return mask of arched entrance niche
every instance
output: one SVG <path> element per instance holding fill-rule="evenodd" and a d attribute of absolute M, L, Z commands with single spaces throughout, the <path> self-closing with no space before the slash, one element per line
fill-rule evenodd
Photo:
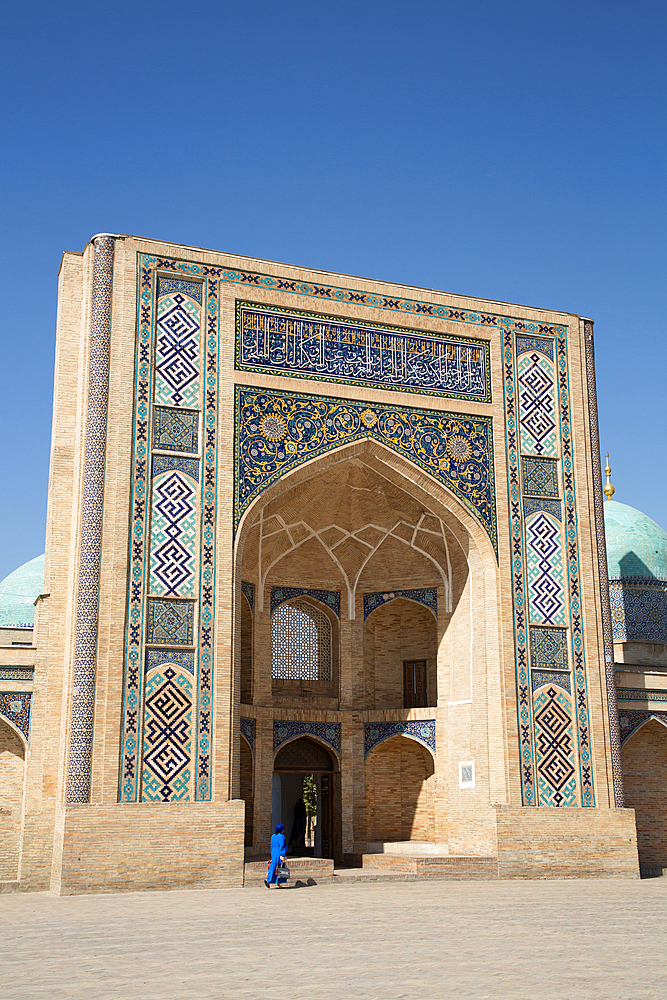
<path fill-rule="evenodd" d="M 642 867 L 661 868 L 667 867 L 667 727 L 656 719 L 650 719 L 631 734 L 622 746 L 622 767 L 626 806 L 635 809 L 639 860 Z"/>
<path fill-rule="evenodd" d="M 13 881 L 18 879 L 21 840 L 24 789 L 25 744 L 16 731 L 0 718 L 0 880 Z"/>
<path fill-rule="evenodd" d="M 343 736 L 359 745 L 340 774 L 342 851 L 356 854 L 366 840 L 364 788 L 363 727 L 351 713 L 376 711 L 378 703 L 373 671 L 376 659 L 373 619 L 379 608 L 365 614 L 368 595 L 396 593 L 397 600 L 384 611 L 389 620 L 400 611 L 401 623 L 392 627 L 397 634 L 408 619 L 414 648 L 395 648 L 390 672 L 404 671 L 404 662 L 427 661 L 427 701 L 449 715 L 445 736 L 438 742 L 439 781 L 458 773 L 457 761 L 474 759 L 473 746 L 482 747 L 474 795 L 461 802 L 455 817 L 441 816 L 438 843 L 457 822 L 456 838 L 465 843 L 469 822 L 480 801 L 507 802 L 503 690 L 500 665 L 498 566 L 494 547 L 483 525 L 452 492 L 405 458 L 375 440 L 365 440 L 326 453 L 288 473 L 265 490 L 242 515 L 237 533 L 235 566 L 237 594 L 242 580 L 254 583 L 253 702 L 273 712 L 273 720 L 321 721 L 316 712 L 328 712 L 327 721 L 340 722 Z M 288 683 L 272 676 L 272 614 L 282 603 L 308 602 L 328 613 L 333 635 L 339 635 L 339 654 L 333 653 L 333 687 L 326 692 L 318 681 Z M 255 801 L 255 848 L 264 849 L 271 831 L 272 774 L 267 767 L 271 754 L 268 728 L 265 748 L 256 748 Z M 434 593 L 433 610 L 405 595 L 420 589 Z M 398 695 L 380 697 L 394 711 L 405 712 L 402 680 Z M 237 599 L 236 636 L 240 635 L 241 601 Z M 241 648 L 238 642 L 236 656 L 240 676 Z M 444 787 L 437 801 L 449 801 Z M 459 795 L 457 780 L 451 795 Z"/>
<path fill-rule="evenodd" d="M 251 748 L 245 737 L 241 733 L 240 742 L 240 797 L 245 801 L 245 838 L 244 842 L 246 846 L 251 846 L 253 842 L 254 783 L 254 762 Z"/>
<path fill-rule="evenodd" d="M 366 818 L 368 843 L 408 841 L 435 842 L 435 773 L 434 760 L 429 750 L 418 741 L 399 735 L 385 740 L 371 751 L 366 761 Z"/>
<path fill-rule="evenodd" d="M 306 736 L 302 736 L 291 741 L 281 747 L 275 755 L 272 794 L 271 828 L 280 823 L 284 824 L 289 854 L 297 856 L 311 855 L 315 857 L 332 858 L 337 855 L 338 825 L 338 800 L 339 790 L 337 780 L 338 762 L 329 749 L 319 740 Z M 305 834 L 307 821 L 305 803 L 306 798 L 315 799 L 316 811 L 311 820 L 311 838 L 309 843 Z M 314 795 L 303 786 L 308 776 L 313 776 Z"/>

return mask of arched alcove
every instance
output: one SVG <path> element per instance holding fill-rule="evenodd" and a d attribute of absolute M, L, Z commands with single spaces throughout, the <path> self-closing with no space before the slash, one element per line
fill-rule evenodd
<path fill-rule="evenodd" d="M 367 839 L 368 843 L 406 841 L 431 842 L 435 840 L 435 787 L 434 760 L 429 750 L 417 741 L 399 735 L 386 740 L 372 750 L 366 759 L 366 803 Z"/>
<path fill-rule="evenodd" d="M 433 613 L 426 607 L 406 598 L 395 598 L 388 601 L 369 615 L 364 623 L 364 671 L 367 705 L 371 709 L 437 706 L 437 623 Z"/>
<path fill-rule="evenodd" d="M 301 736 L 282 746 L 275 755 L 273 782 L 272 828 L 279 822 L 284 824 L 289 853 L 297 855 L 307 853 L 318 857 L 333 858 L 337 852 L 339 803 L 340 790 L 337 782 L 339 764 L 335 754 L 319 740 L 306 736 Z M 307 848 L 298 829 L 301 817 L 306 817 L 303 809 L 304 781 L 307 776 L 312 776 L 316 801 L 315 830 L 314 843 L 311 848 Z"/>
<path fill-rule="evenodd" d="M 4 721 L 0 719 L 0 880 L 16 880 L 18 876 L 22 818 L 25 758 L 25 747 L 19 735 Z"/>
<path fill-rule="evenodd" d="M 623 779 L 626 805 L 635 810 L 639 859 L 642 866 L 657 868 L 667 867 L 667 727 L 655 719 L 651 719 L 635 731 L 624 743 L 622 749 Z"/>

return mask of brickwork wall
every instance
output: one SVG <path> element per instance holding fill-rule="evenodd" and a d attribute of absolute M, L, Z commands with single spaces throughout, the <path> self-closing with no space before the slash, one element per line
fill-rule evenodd
<path fill-rule="evenodd" d="M 496 806 L 498 867 L 499 878 L 553 878 L 607 876 L 639 877 L 634 811 L 630 809 L 596 809 L 536 807 L 528 808 Z"/>
<path fill-rule="evenodd" d="M 18 872 L 23 800 L 24 770 L 24 753 L 22 741 L 9 727 L 0 720 L 0 880 L 15 880 L 18 876 Z"/>
<path fill-rule="evenodd" d="M 626 805 L 636 811 L 637 839 L 640 862 L 644 865 L 658 867 L 667 867 L 667 728 L 657 721 L 650 721 L 635 732 L 624 744 L 622 750 L 623 774 Z"/>
<path fill-rule="evenodd" d="M 126 804 L 71 807 L 66 810 L 62 868 L 61 895 L 103 891 L 110 892 L 188 888 L 237 888 L 243 884 L 243 843 L 244 803 L 239 799 L 224 803 Z"/>
<path fill-rule="evenodd" d="M 367 841 L 432 841 L 434 837 L 434 774 L 433 761 L 428 751 L 412 740 L 402 737 L 395 737 L 379 745 L 367 758 L 366 775 Z"/>

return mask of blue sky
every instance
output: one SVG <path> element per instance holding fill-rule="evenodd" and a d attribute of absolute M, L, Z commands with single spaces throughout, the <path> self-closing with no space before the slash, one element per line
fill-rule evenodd
<path fill-rule="evenodd" d="M 1 312 L 3 361 L 0 371 L 0 518 L 0 577 L 44 550 L 57 276 L 62 250 L 80 250 L 96 231 L 130 233 L 466 294 L 575 312 L 594 318 L 602 448 L 611 452 L 617 499 L 641 508 L 667 529 L 665 454 L 667 351 L 665 333 L 667 7 L 657 2 L 433 2 L 429 0 L 251 3 L 33 3 L 6 7 L 3 18 L 1 186 L 4 235 L 1 246 L 5 293 Z"/>

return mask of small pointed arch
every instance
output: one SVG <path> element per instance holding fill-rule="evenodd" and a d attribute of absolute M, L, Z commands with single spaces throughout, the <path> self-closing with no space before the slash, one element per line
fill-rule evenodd
<path fill-rule="evenodd" d="M 656 722 L 658 723 L 667 729 L 667 716 L 662 716 L 652 713 L 647 718 L 643 720 L 626 735 L 622 738 L 621 745 L 623 746 L 635 736 L 651 722 Z"/>

